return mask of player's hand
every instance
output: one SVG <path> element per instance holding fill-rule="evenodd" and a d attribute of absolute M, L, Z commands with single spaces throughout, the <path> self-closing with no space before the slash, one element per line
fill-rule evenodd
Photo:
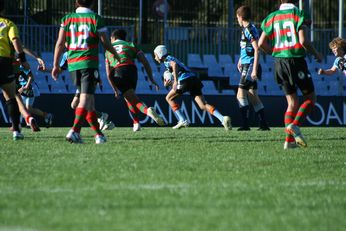
<path fill-rule="evenodd" d="M 237 68 L 240 73 L 241 71 L 241 63 L 239 61 L 237 64 Z"/>
<path fill-rule="evenodd" d="M 167 87 L 172 86 L 172 81 L 170 80 L 166 81 L 165 79 L 164 81 L 164 86 Z"/>
<path fill-rule="evenodd" d="M 318 71 L 318 75 L 322 75 L 323 73 L 323 69 L 320 68 Z"/>
<path fill-rule="evenodd" d="M 256 71 L 252 71 L 251 76 L 252 80 L 257 80 L 258 79 L 257 76 L 257 72 Z"/>
<path fill-rule="evenodd" d="M 56 81 L 58 78 L 59 72 L 59 68 L 57 67 L 53 67 L 51 74 L 52 78 Z"/>
<path fill-rule="evenodd" d="M 45 63 L 42 59 L 38 57 L 37 60 L 39 64 L 39 66 L 38 70 L 41 71 L 46 71 L 46 67 Z"/>
<path fill-rule="evenodd" d="M 25 89 L 23 88 L 25 87 L 22 87 L 18 89 L 18 93 L 21 94 L 22 94 Z"/>
<path fill-rule="evenodd" d="M 159 91 L 159 86 L 155 81 L 151 83 L 155 86 L 155 90 L 158 91 Z"/>
<path fill-rule="evenodd" d="M 119 90 L 117 89 L 114 90 L 114 95 L 117 100 L 119 97 Z"/>

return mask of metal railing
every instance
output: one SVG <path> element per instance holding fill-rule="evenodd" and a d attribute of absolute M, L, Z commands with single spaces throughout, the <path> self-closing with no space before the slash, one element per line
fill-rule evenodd
<path fill-rule="evenodd" d="M 166 44 L 171 54 L 186 62 L 188 53 L 205 54 L 213 54 L 217 56 L 220 54 L 228 54 L 234 57 L 234 55 L 239 54 L 240 29 L 230 29 L 219 27 L 215 28 L 207 27 L 168 27 L 165 32 Z M 18 25 L 24 45 L 37 52 L 53 52 L 55 43 L 58 36 L 59 27 L 52 25 Z M 317 49 L 326 56 L 331 54 L 328 44 L 333 38 L 337 36 L 337 31 L 333 29 L 316 29 L 314 32 L 314 44 Z M 133 41 L 135 40 L 135 30 L 134 26 L 129 26 L 127 27 L 121 27 L 126 29 L 128 33 L 128 40 Z M 114 26 L 112 27 L 108 27 L 109 35 L 112 30 L 120 27 Z M 159 44 L 152 44 L 153 47 Z M 144 51 L 148 53 L 153 51 Z"/>

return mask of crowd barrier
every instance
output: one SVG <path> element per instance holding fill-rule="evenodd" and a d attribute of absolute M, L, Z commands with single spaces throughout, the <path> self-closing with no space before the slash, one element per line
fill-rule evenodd
<path fill-rule="evenodd" d="M 334 127 L 346 125 L 346 97 L 319 96 L 315 107 L 313 111 L 305 121 L 303 126 L 317 126 Z M 69 106 L 74 94 L 43 94 L 37 98 L 34 106 L 46 111 L 54 114 L 54 126 L 60 127 L 71 126 L 74 118 L 74 112 Z M 108 113 L 111 119 L 117 127 L 127 127 L 132 126 L 130 115 L 123 99 L 115 99 L 114 95 L 108 94 L 96 94 L 96 106 L 97 110 Z M 218 120 L 214 117 L 205 112 L 200 110 L 197 105 L 190 96 L 185 95 L 178 101 L 192 126 L 221 126 Z M 283 119 L 286 108 L 286 102 L 284 96 L 263 96 L 262 100 L 265 107 L 265 112 L 268 122 L 271 127 L 283 127 Z M 232 125 L 236 127 L 240 126 L 241 119 L 237 101 L 235 96 L 228 95 L 209 95 L 205 97 L 208 102 L 216 107 L 222 114 L 232 116 Z M 174 125 L 177 121 L 174 114 L 165 100 L 165 95 L 138 95 L 148 106 L 154 107 L 159 114 L 162 115 L 166 123 L 170 126 Z M 7 112 L 4 100 L 1 95 L 0 108 L 0 126 L 4 127 L 9 126 L 10 121 Z M 140 118 L 143 126 L 157 126 L 151 119 L 141 114 Z M 257 119 L 253 110 L 251 108 L 250 115 L 250 126 L 257 126 Z M 41 125 L 44 125 L 43 120 L 38 120 Z"/>

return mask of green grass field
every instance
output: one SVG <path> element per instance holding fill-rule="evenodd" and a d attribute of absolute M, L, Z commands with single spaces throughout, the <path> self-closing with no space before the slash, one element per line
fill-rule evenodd
<path fill-rule="evenodd" d="M 0 128 L 1 146 L 0 153 L 0 231 L 79 231 L 138 230 L 145 231 L 168 230 L 204 231 L 215 230 L 305 230 L 346 230 L 346 128 L 301 128 L 308 141 L 309 148 L 284 151 L 283 146 L 284 135 L 283 128 L 275 128 L 268 132 L 260 132 L 254 129 L 249 132 L 226 131 L 220 128 L 189 128 L 176 131 L 170 128 L 145 128 L 140 132 L 134 134 L 130 128 L 117 128 L 106 132 L 108 143 L 95 146 L 91 130 L 86 127 L 83 131 L 84 145 L 75 145 L 67 143 L 64 138 L 69 128 L 56 128 L 44 129 L 39 133 L 32 133 L 29 129 L 24 130 L 25 140 L 14 142 L 7 128 Z"/>

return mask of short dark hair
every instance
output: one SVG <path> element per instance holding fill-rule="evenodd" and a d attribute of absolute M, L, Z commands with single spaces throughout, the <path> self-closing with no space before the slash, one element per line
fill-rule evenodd
<path fill-rule="evenodd" d="M 111 37 L 116 39 L 125 40 L 126 40 L 127 32 L 123 29 L 118 29 L 114 30 L 111 34 Z"/>
<path fill-rule="evenodd" d="M 88 8 L 92 7 L 95 1 L 96 0 L 76 0 L 76 3 L 82 7 L 86 7 Z"/>
<path fill-rule="evenodd" d="M 281 0 L 281 3 L 290 3 L 295 4 L 300 0 Z"/>
<path fill-rule="evenodd" d="M 240 16 L 243 20 L 248 21 L 251 19 L 251 10 L 249 6 L 242 6 L 238 8 L 236 12 L 236 14 Z"/>
<path fill-rule="evenodd" d="M 4 10 L 5 6 L 5 4 L 4 0 L 0 0 L 0 12 Z"/>

